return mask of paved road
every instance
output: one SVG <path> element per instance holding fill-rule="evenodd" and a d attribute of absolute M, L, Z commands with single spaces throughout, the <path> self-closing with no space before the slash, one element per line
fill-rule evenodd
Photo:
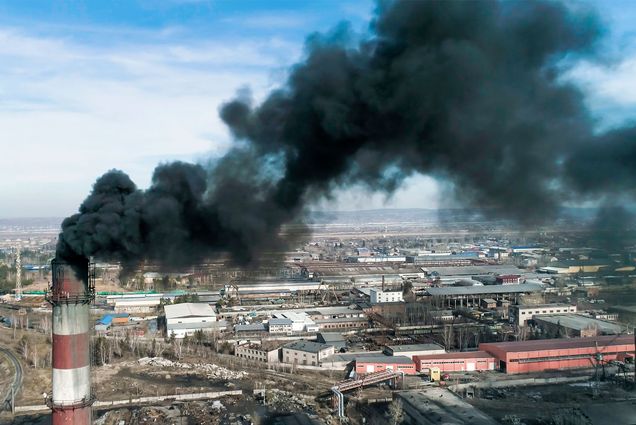
<path fill-rule="evenodd" d="M 13 365 L 15 372 L 14 380 L 12 385 L 8 388 L 5 396 L 2 400 L 2 406 L 0 406 L 0 410 L 7 409 L 8 411 L 11 407 L 11 400 L 12 388 L 15 395 L 17 394 L 22 384 L 23 375 L 23 371 L 22 366 L 20 362 L 16 356 L 9 350 L 5 348 L 0 348 L 0 353 L 7 357 Z"/>

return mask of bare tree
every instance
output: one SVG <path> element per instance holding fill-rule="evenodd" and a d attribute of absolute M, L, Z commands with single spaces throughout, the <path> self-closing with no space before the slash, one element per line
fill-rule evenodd
<path fill-rule="evenodd" d="M 397 425 L 401 423 L 403 418 L 403 408 L 401 400 L 397 398 L 390 403 L 389 408 L 389 423 L 392 425 Z"/>
<path fill-rule="evenodd" d="M 454 334 L 452 325 L 445 325 L 443 329 L 442 337 L 444 345 L 444 346 L 447 351 L 452 348 L 453 344 L 453 338 Z"/>

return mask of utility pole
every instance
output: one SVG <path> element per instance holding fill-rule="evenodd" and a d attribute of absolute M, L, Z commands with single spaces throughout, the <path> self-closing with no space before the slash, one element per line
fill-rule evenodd
<path fill-rule="evenodd" d="M 22 298 L 22 282 L 21 269 L 22 271 L 21 264 L 21 256 L 20 247 L 16 247 L 16 276 L 15 299 L 16 301 L 20 301 Z"/>

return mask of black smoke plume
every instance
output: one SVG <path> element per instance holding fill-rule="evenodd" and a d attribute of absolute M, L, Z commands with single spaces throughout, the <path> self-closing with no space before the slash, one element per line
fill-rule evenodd
<path fill-rule="evenodd" d="M 245 94 L 223 106 L 219 112 L 239 143 L 210 169 L 182 163 L 159 165 L 149 189 L 141 192 L 124 173 L 114 170 L 101 177 L 77 214 L 65 220 L 57 249 L 60 257 L 89 256 L 120 261 L 131 268 L 146 259 L 174 265 L 191 263 L 226 251 L 241 265 L 255 261 L 263 251 L 285 246 L 280 227 L 300 217 L 314 199 L 329 195 L 333 189 L 361 182 L 373 190 L 392 191 L 410 174 L 421 173 L 449 182 L 466 205 L 488 208 L 527 224 L 551 218 L 563 202 L 634 190 L 635 129 L 623 129 L 596 136 L 581 90 L 562 78 L 568 65 L 583 57 L 595 59 L 604 28 L 592 11 L 551 1 L 501 2 L 396 1 L 379 3 L 367 37 L 353 44 L 343 25 L 331 34 L 309 36 L 305 59 L 291 69 L 287 83 L 256 106 Z"/>

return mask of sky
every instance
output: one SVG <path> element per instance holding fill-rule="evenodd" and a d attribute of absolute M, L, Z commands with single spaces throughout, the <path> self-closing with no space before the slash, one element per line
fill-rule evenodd
<path fill-rule="evenodd" d="M 326 32 L 342 21 L 348 21 L 356 34 L 365 35 L 375 6 L 372 0 L 257 1 L 209 0 L 78 0 L 22 1 L 0 0 L 0 218 L 59 216 L 72 214 L 89 192 L 94 180 L 110 168 L 125 170 L 140 187 L 147 187 L 156 164 L 174 160 L 201 162 L 223 155 L 233 141 L 218 116 L 218 108 L 239 90 L 249 87 L 257 101 L 284 82 L 290 66 L 302 59 L 304 39 L 313 32 Z M 589 107 L 598 117 L 600 127 L 612 126 L 636 116 L 636 12 L 636 2 L 629 0 L 594 1 L 607 25 L 607 63 L 579 63 L 564 77 L 574 79 L 588 94 Z M 379 208 L 435 208 L 443 204 L 442 193 L 433 179 L 416 175 L 407 179 L 401 189 L 391 196 L 366 193 L 361 187 L 339 192 L 331 200 L 319 203 L 316 208 L 345 210 Z"/>

